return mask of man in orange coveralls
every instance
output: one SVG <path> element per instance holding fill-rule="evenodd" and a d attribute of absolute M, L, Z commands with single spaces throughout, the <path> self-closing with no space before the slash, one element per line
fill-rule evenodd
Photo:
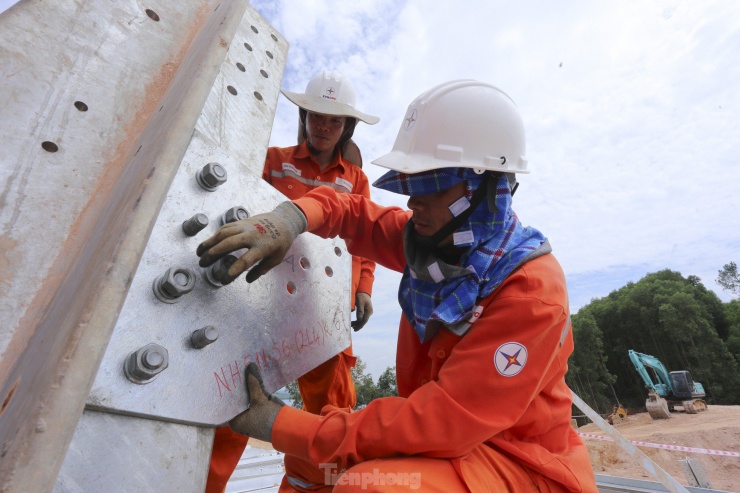
<path fill-rule="evenodd" d="M 320 236 L 345 238 L 349 251 L 403 273 L 398 295 L 403 312 L 398 339 L 397 370 L 399 397 L 378 398 L 357 413 L 326 407 L 319 416 L 285 406 L 265 393 L 257 365 L 248 365 L 245 376 L 250 400 L 248 409 L 229 422 L 234 431 L 270 441 L 277 450 L 284 452 L 286 465 L 297 459 L 309 461 L 324 474 L 308 471 L 291 485 L 298 491 L 386 491 L 597 492 L 586 446 L 570 424 L 571 396 L 564 379 L 573 345 L 565 278 L 546 238 L 536 229 L 523 227 L 510 207 L 517 173 L 527 173 L 523 122 L 513 101 L 496 87 L 470 79 L 444 83 L 420 95 L 408 108 L 392 151 L 372 162 L 391 170 L 373 185 L 407 195 L 409 212 L 396 207 L 381 207 L 361 196 L 340 194 L 324 186 L 292 202 L 281 203 L 274 211 L 224 226 L 197 248 L 201 265 L 208 266 L 224 255 L 241 248 L 250 248 L 226 273 L 229 281 L 248 269 L 246 280 L 251 283 L 280 262 L 297 235 L 307 230 Z"/>
<path fill-rule="evenodd" d="M 286 148 L 270 147 L 267 152 L 263 178 L 290 199 L 296 199 L 322 185 L 330 186 L 339 192 L 357 194 L 370 198 L 369 180 L 361 169 L 361 154 L 351 138 L 359 119 L 371 125 L 377 123 L 379 119 L 355 109 L 356 96 L 353 86 L 347 78 L 337 72 L 325 71 L 314 76 L 308 83 L 305 93 L 281 91 L 288 99 L 299 107 L 299 145 Z M 298 385 L 305 410 L 318 415 L 325 405 L 350 409 L 356 406 L 356 394 L 350 371 L 357 362 L 350 347 L 299 378 Z M 228 426 L 216 428 L 205 493 L 222 493 L 247 444 L 248 437 L 234 432 Z M 352 287 L 351 308 L 358 314 L 352 326 L 356 332 L 367 323 L 373 311 L 371 299 L 375 262 L 354 255 L 352 259 Z M 345 154 L 349 155 L 353 165 L 345 158 Z"/>

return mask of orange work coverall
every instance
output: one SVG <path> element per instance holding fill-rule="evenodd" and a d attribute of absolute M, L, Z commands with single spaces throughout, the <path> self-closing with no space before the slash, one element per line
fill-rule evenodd
<path fill-rule="evenodd" d="M 567 360 L 573 349 L 566 284 L 562 269 L 552 253 L 531 260 L 514 271 L 493 293 L 479 302 L 478 317 L 464 335 L 455 335 L 444 327 L 424 344 L 402 315 L 397 349 L 397 378 L 399 397 L 378 398 L 363 409 L 352 413 L 327 407 L 317 416 L 286 406 L 278 412 L 272 431 L 272 446 L 285 453 L 285 465 L 311 462 L 291 484 L 298 491 L 387 491 L 383 485 L 400 485 L 421 491 L 524 492 L 597 492 L 588 452 L 581 438 L 571 426 L 571 394 L 565 382 Z M 381 207 L 360 196 L 338 194 L 325 186 L 293 202 L 307 215 L 308 230 L 322 237 L 344 237 L 351 254 L 372 259 L 394 271 L 403 271 L 405 267 L 402 233 L 411 213 L 396 207 Z M 281 491 L 290 491 L 284 482 Z"/>
<path fill-rule="evenodd" d="M 360 167 L 342 159 L 340 152 L 328 167 L 321 171 L 317 163 L 313 160 L 306 144 L 286 148 L 272 147 L 268 149 L 262 178 L 290 199 L 296 199 L 322 185 L 329 186 L 340 192 L 356 194 L 370 198 L 369 181 Z M 356 394 L 350 372 L 356 362 L 351 345 L 347 349 L 297 379 L 305 410 L 318 415 L 325 405 L 351 409 L 356 405 Z M 226 426 L 216 429 L 206 489 L 206 493 L 222 493 L 248 442 L 248 437 L 233 432 Z M 351 309 L 355 309 L 355 297 L 357 292 L 364 292 L 371 295 L 374 278 L 375 262 L 353 255 L 352 262 L 352 274 Z"/>

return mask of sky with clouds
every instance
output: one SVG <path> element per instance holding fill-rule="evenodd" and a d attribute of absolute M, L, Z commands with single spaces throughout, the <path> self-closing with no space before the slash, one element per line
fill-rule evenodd
<path fill-rule="evenodd" d="M 527 133 L 527 156 L 532 173 L 521 177 L 513 207 L 524 224 L 538 228 L 548 237 L 567 277 L 572 311 L 650 273 L 666 268 L 698 277 L 725 302 L 732 298 L 715 283 L 718 270 L 731 261 L 740 262 L 740 229 L 738 189 L 740 174 L 740 3 L 735 0 L 694 2 L 671 0 L 629 0 L 596 2 L 565 0 L 552 4 L 527 0 L 515 2 L 472 0 L 311 0 L 297 1 L 252 0 L 251 4 L 290 44 L 282 87 L 302 93 L 309 78 L 322 69 L 337 69 L 352 81 L 358 95 L 357 108 L 382 119 L 376 126 L 359 123 L 355 136 L 365 159 L 364 169 L 371 182 L 384 172 L 369 161 L 390 151 L 408 104 L 423 91 L 448 80 L 470 78 L 492 83 L 507 92 L 520 108 Z M 354 336 L 354 348 L 376 379 L 385 368 L 394 365 L 396 331 L 400 312 L 396 296 L 400 275 L 378 267 L 373 297 L 375 313 L 366 327 Z M 295 143 L 297 108 L 280 96 L 270 145 L 287 146 Z M 373 188 L 373 199 L 382 204 L 405 206 L 404 197 Z M 0 0 L 0 12 L 15 2 Z"/>
<path fill-rule="evenodd" d="M 740 170 L 740 5 L 737 1 L 705 2 L 632 0 L 604 2 L 565 0 L 546 8 L 544 2 L 385 0 L 348 2 L 340 0 L 280 1 L 253 0 L 251 5 L 291 43 L 282 87 L 302 93 L 309 78 L 322 69 L 337 69 L 355 84 L 359 109 L 382 118 L 376 126 L 359 125 L 355 135 L 365 158 L 364 170 L 372 183 L 384 170 L 368 162 L 390 150 L 409 102 L 426 90 L 448 80 L 470 78 L 492 83 L 509 93 L 524 117 L 531 174 L 520 177 L 521 184 L 513 206 L 523 223 L 540 229 L 549 239 L 566 274 L 574 313 L 582 306 L 652 272 L 667 268 L 698 277 L 725 302 L 732 298 L 715 283 L 718 271 L 729 261 L 740 261 L 740 229 L 738 189 Z M 379 267 L 373 295 L 375 313 L 366 327 L 354 336 L 354 348 L 375 377 L 394 363 L 396 330 L 400 312 L 396 299 L 399 276 Z M 295 140 L 296 107 L 281 96 L 270 144 L 290 146 Z M 404 197 L 373 188 L 373 199 L 382 204 L 405 206 Z"/>

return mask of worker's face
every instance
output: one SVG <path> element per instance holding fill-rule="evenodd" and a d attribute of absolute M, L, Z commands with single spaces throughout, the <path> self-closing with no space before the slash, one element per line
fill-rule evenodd
<path fill-rule="evenodd" d="M 415 231 L 422 236 L 431 236 L 438 232 L 443 226 L 453 219 L 453 215 L 448 207 L 466 194 L 466 182 L 461 182 L 448 189 L 438 192 L 425 195 L 419 195 L 410 197 L 407 204 L 409 209 L 413 212 L 412 220 L 413 219 Z M 453 239 L 451 234 L 439 244 L 442 246 L 452 244 Z"/>
<path fill-rule="evenodd" d="M 321 152 L 332 151 L 338 143 L 344 129 L 346 117 L 328 115 L 310 112 L 307 112 L 306 123 L 307 139 L 313 148 Z"/>

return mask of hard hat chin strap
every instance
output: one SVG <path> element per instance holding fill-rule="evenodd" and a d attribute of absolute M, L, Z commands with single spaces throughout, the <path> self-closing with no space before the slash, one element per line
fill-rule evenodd
<path fill-rule="evenodd" d="M 436 233 L 430 236 L 415 235 L 417 243 L 421 246 L 427 249 L 434 249 L 438 247 L 440 243 L 464 224 L 467 219 L 471 216 L 478 206 L 487 196 L 490 175 L 486 174 L 483 178 L 480 185 L 473 194 L 469 202 L 470 206 L 451 220 Z"/>

